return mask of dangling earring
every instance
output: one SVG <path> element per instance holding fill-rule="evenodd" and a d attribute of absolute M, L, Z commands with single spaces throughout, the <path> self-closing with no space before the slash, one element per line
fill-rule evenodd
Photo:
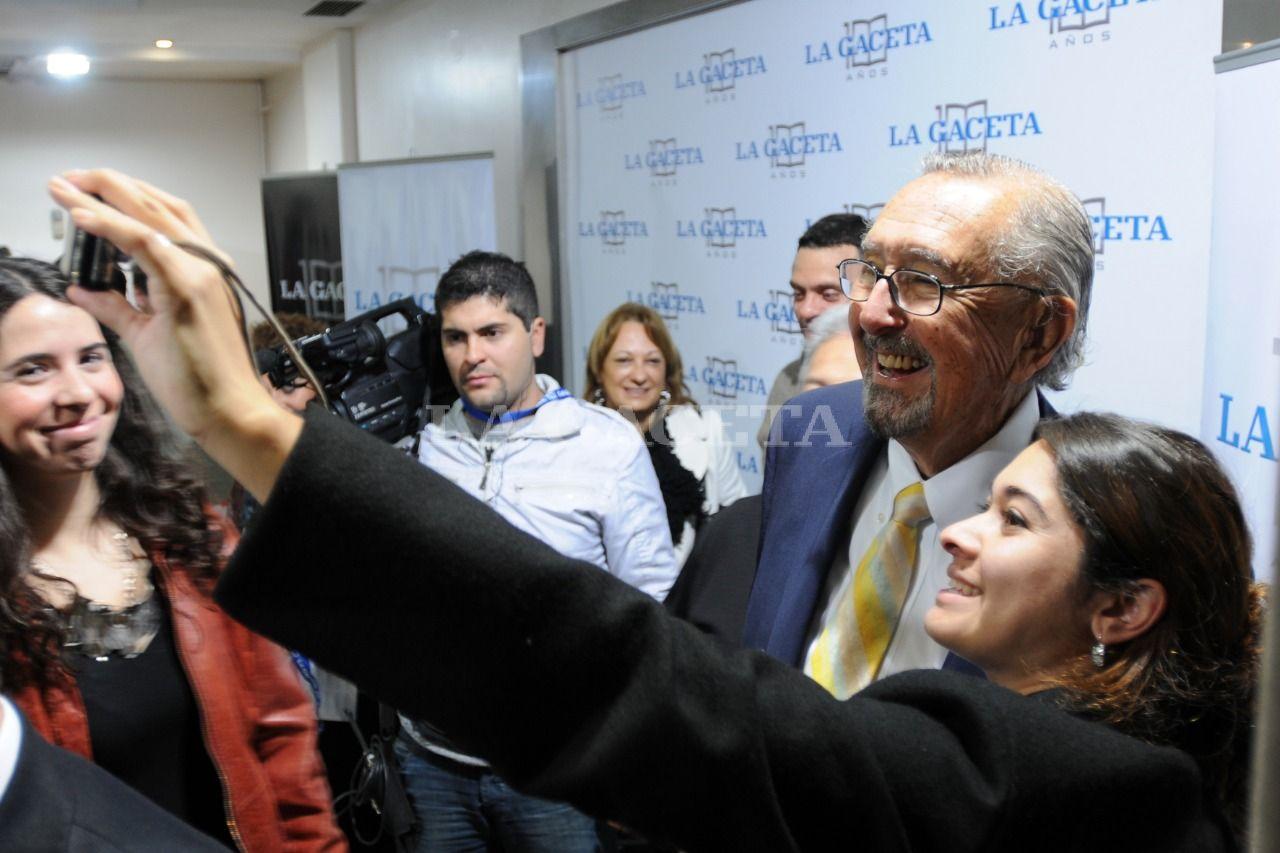
<path fill-rule="evenodd" d="M 594 392 L 592 400 L 596 405 L 605 406 L 606 402 L 604 394 L 601 388 L 597 388 Z"/>
<path fill-rule="evenodd" d="M 1098 668 L 1103 668 L 1105 664 L 1106 647 L 1099 635 L 1091 649 L 1091 661 L 1094 666 Z"/>
<path fill-rule="evenodd" d="M 670 401 L 672 396 L 669 390 L 665 388 L 659 393 L 659 406 L 666 406 Z"/>

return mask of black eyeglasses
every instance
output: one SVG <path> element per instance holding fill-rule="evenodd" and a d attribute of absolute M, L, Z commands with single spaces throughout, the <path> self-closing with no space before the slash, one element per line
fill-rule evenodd
<path fill-rule="evenodd" d="M 945 292 L 990 287 L 1012 287 L 1044 296 L 1049 294 L 1046 289 L 1018 283 L 998 282 L 959 285 L 943 283 L 932 275 L 908 269 L 898 269 L 886 275 L 870 262 L 859 259 L 846 259 L 837 266 L 841 287 L 845 296 L 855 302 L 866 302 L 878 281 L 882 279 L 887 280 L 891 298 L 894 304 L 905 312 L 919 316 L 931 316 L 940 310 Z"/>

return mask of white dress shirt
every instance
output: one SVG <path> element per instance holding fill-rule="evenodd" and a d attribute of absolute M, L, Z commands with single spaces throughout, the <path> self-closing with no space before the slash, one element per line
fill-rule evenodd
<path fill-rule="evenodd" d="M 4 797 L 15 771 L 21 747 L 22 723 L 19 713 L 9 700 L 0 696 L 0 757 L 0 801 Z"/>
<path fill-rule="evenodd" d="M 952 560 L 939 542 L 939 533 L 949 525 L 977 513 L 979 505 L 988 498 L 993 478 L 1029 444 L 1039 419 L 1039 402 L 1034 390 L 1023 398 L 1000 430 L 970 455 L 922 482 L 931 519 L 922 526 L 918 563 L 905 599 L 902 613 L 879 672 L 881 678 L 907 669 L 940 668 L 948 652 L 924 632 L 924 616 L 933 605 L 938 591 L 948 585 L 947 570 Z M 804 672 L 812 677 L 811 660 L 817 638 L 836 618 L 839 602 L 851 593 L 853 569 L 892 513 L 893 499 L 902 489 L 923 479 L 906 449 L 897 440 L 889 440 L 885 454 L 876 463 L 855 506 L 849 548 L 839 549 L 826 583 L 826 604 L 814 617 L 804 662 Z"/>

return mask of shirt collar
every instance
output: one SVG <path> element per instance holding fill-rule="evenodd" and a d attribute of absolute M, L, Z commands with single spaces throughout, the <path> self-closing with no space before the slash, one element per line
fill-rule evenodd
<path fill-rule="evenodd" d="M 1033 389 L 1027 393 L 998 432 L 965 458 L 924 481 L 925 498 L 934 524 L 940 529 L 977 512 L 979 504 L 988 497 L 991 484 L 997 474 L 1028 446 L 1040 417 L 1038 396 Z M 904 488 L 921 480 L 921 475 L 906 449 L 895 439 L 888 442 L 888 476 L 895 495 Z"/>
<path fill-rule="evenodd" d="M 541 407 L 530 417 L 528 425 L 522 424 L 514 433 L 522 438 L 558 438 L 573 435 L 581 429 L 581 414 L 577 405 L 571 405 L 572 401 L 567 399 L 548 403 Z M 467 422 L 468 415 L 463 411 L 461 398 L 453 404 L 445 419 L 445 427 L 450 432 L 471 435 Z M 534 380 L 545 396 L 561 387 L 555 379 L 545 374 L 537 374 Z M 488 434 L 495 438 L 503 437 L 508 432 L 497 425 Z"/>
<path fill-rule="evenodd" d="M 22 720 L 15 706 L 4 697 L 0 697 L 0 703 L 3 707 L 1 712 L 3 717 L 0 721 L 0 801 L 4 797 L 15 771 L 20 752 L 23 733 Z"/>

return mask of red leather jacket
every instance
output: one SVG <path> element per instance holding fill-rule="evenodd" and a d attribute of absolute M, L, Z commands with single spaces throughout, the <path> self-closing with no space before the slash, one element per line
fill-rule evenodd
<path fill-rule="evenodd" d="M 206 747 L 222 782 L 224 807 L 231 835 L 245 853 L 285 851 L 346 851 L 346 840 L 335 823 L 325 771 L 316 748 L 316 724 L 313 704 L 284 650 L 228 618 L 186 572 L 157 552 L 150 555 L 171 610 L 175 644 L 200 711 Z M 92 760 L 88 723 L 83 700 L 74 680 L 70 678 L 44 689 L 28 685 L 11 696 L 34 727 L 49 741 Z M 234 544 L 234 534 L 227 532 L 227 548 Z"/>

